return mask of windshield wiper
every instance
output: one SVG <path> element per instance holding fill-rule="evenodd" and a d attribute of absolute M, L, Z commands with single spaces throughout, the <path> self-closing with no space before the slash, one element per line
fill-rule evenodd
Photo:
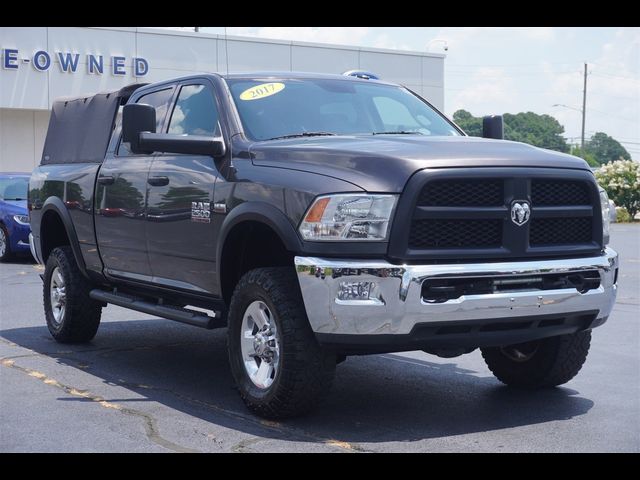
<path fill-rule="evenodd" d="M 26 198 L 6 198 L 3 200 L 8 201 L 19 201 L 26 200 Z"/>
<path fill-rule="evenodd" d="M 402 130 L 398 131 L 391 131 L 377 132 L 373 132 L 372 135 L 378 135 L 397 134 L 411 134 L 424 135 L 423 133 L 416 131 L 405 131 Z"/>
<path fill-rule="evenodd" d="M 336 135 L 335 133 L 320 131 L 315 132 L 304 132 L 279 136 L 267 139 L 268 140 L 272 140 L 292 138 L 306 137 L 321 136 L 332 136 Z"/>

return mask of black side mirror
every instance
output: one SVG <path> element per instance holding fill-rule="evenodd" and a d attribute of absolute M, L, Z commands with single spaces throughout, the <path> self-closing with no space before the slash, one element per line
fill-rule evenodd
<path fill-rule="evenodd" d="M 502 115 L 492 115 L 483 117 L 483 138 L 502 139 L 504 138 L 503 118 Z"/>
<path fill-rule="evenodd" d="M 155 133 L 156 129 L 156 112 L 153 106 L 145 104 L 134 103 L 125 105 L 123 109 L 122 124 L 122 142 L 129 142 L 131 152 L 136 154 L 143 153 L 153 153 L 140 147 L 140 132 L 146 132 Z"/>
<path fill-rule="evenodd" d="M 222 137 L 205 136 L 195 135 L 161 134 L 141 132 L 139 136 L 139 147 L 144 151 L 174 153 L 197 155 L 206 155 L 216 157 L 224 156 L 226 150 Z"/>

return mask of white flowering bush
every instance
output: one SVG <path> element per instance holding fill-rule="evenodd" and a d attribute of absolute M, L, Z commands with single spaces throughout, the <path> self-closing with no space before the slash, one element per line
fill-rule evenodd
<path fill-rule="evenodd" d="M 640 209 L 640 163 L 629 160 L 620 160 L 603 165 L 595 174 L 597 181 L 606 191 L 609 197 L 614 201 L 616 205 L 624 207 L 633 219 Z"/>

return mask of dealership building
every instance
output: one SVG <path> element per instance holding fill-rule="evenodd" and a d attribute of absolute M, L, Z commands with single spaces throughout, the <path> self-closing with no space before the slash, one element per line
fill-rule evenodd
<path fill-rule="evenodd" d="M 289 41 L 282 41 L 145 28 L 0 27 L 0 171 L 30 171 L 39 163 L 48 124 L 51 105 L 56 98 L 88 94 L 116 89 L 135 82 L 146 83 L 203 72 L 300 71 L 304 72 L 339 73 L 355 69 L 373 72 L 382 79 L 403 84 L 442 110 L 444 106 L 444 55 L 440 54 Z"/>

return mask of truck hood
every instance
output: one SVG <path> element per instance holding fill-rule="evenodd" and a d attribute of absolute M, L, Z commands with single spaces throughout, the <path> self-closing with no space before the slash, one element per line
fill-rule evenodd
<path fill-rule="evenodd" d="M 342 179 L 371 192 L 401 192 L 409 178 L 417 171 L 425 168 L 506 167 L 545 167 L 589 170 L 588 164 L 581 158 L 512 141 L 484 139 L 475 137 L 432 137 L 413 135 L 358 135 L 354 136 L 333 136 L 286 139 L 251 144 L 250 153 L 254 164 L 258 166 L 283 168 L 315 173 Z"/>

